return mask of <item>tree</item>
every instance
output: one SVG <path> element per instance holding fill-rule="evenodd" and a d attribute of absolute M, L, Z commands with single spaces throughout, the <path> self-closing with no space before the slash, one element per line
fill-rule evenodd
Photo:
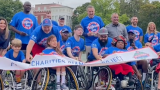
<path fill-rule="evenodd" d="M 16 13 L 23 10 L 23 6 L 22 2 L 21 2 L 18 0 L 0 0 L 1 5 L 0 6 L 0 16 L 6 18 L 8 22 L 10 22 L 15 13 Z"/>

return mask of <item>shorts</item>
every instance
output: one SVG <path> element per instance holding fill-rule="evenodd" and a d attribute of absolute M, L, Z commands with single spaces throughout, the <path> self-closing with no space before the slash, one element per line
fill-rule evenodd
<path fill-rule="evenodd" d="M 35 43 L 32 49 L 32 55 L 33 57 L 37 54 L 43 53 L 42 52 L 45 48 Z"/>

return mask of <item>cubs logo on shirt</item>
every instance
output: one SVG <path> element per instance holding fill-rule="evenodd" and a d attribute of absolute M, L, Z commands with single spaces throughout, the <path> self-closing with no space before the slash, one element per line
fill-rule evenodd
<path fill-rule="evenodd" d="M 80 49 L 77 45 L 76 47 L 72 48 L 71 53 L 72 51 L 73 56 L 77 56 L 78 58 L 80 50 Z"/>
<path fill-rule="evenodd" d="M 60 48 L 62 52 L 64 51 L 65 47 L 65 45 L 62 45 Z"/>
<path fill-rule="evenodd" d="M 103 49 L 102 47 L 99 53 L 99 55 L 103 56 L 105 53 L 105 52 L 108 48 L 107 47 L 103 47 Z"/>
<path fill-rule="evenodd" d="M 47 41 L 47 37 L 45 38 L 44 38 L 39 42 L 39 46 L 40 45 L 46 46 Z"/>
<path fill-rule="evenodd" d="M 135 33 L 136 34 L 135 41 L 138 40 L 139 40 L 140 33 L 136 30 L 133 30 Z"/>
<path fill-rule="evenodd" d="M 26 29 L 31 29 L 33 25 L 33 21 L 29 18 L 24 18 L 22 22 L 22 26 Z"/>
<path fill-rule="evenodd" d="M 153 46 L 158 44 L 158 38 L 155 34 L 154 37 L 152 41 L 151 41 L 152 45 Z M 151 35 L 150 37 L 149 35 L 148 41 L 149 41 L 152 39 L 153 35 Z"/>
<path fill-rule="evenodd" d="M 135 49 L 131 46 L 127 48 L 128 51 L 133 50 Z M 136 48 L 138 48 L 137 46 Z"/>
<path fill-rule="evenodd" d="M 58 55 L 58 54 L 54 51 L 53 51 L 49 54 Z"/>
<path fill-rule="evenodd" d="M 91 31 L 94 32 L 98 32 L 100 28 L 100 25 L 96 22 L 90 22 L 87 27 L 88 31 L 91 32 Z"/>

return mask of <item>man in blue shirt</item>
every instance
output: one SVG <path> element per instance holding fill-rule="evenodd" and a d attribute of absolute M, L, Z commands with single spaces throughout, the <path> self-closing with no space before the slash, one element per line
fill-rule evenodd
<path fill-rule="evenodd" d="M 56 26 L 58 26 L 58 23 L 56 21 L 52 20 L 51 20 L 53 25 Z M 51 15 L 52 14 L 48 13 L 46 14 L 46 18 L 51 19 Z M 42 24 L 43 23 L 39 24 L 42 25 Z"/>
<path fill-rule="evenodd" d="M 136 31 L 131 30 L 131 31 L 128 32 L 128 36 L 129 40 L 127 43 L 127 46 L 126 47 L 128 51 L 142 48 L 142 45 L 140 41 L 136 40 L 135 39 L 136 35 Z M 142 82 L 146 81 L 145 80 L 148 69 L 148 64 L 146 60 L 140 60 L 142 61 L 137 61 L 137 66 L 141 68 L 143 71 L 143 73 Z M 141 74 L 139 73 L 136 75 L 139 77 L 141 77 Z"/>
<path fill-rule="evenodd" d="M 139 27 L 137 26 L 138 22 L 138 18 L 135 16 L 131 18 L 131 22 L 132 24 L 126 27 L 127 31 L 128 32 L 132 30 L 135 31 L 136 37 L 135 36 L 135 41 L 137 41 L 137 40 L 141 42 L 142 44 L 143 38 L 143 30 Z"/>
<path fill-rule="evenodd" d="M 98 38 L 96 40 L 95 39 L 91 45 L 91 51 L 88 57 L 88 59 L 89 61 L 98 60 L 102 58 L 102 56 L 104 56 L 105 51 L 110 47 L 112 46 L 111 41 L 112 43 L 112 39 L 108 37 L 108 30 L 105 28 L 101 28 L 98 33 Z"/>
<path fill-rule="evenodd" d="M 93 6 L 89 5 L 86 9 L 87 10 L 88 16 L 86 16 L 86 17 L 82 19 L 81 23 L 81 27 L 82 26 L 84 31 L 83 35 L 85 39 L 86 51 L 86 56 L 88 56 L 88 54 L 91 50 L 91 45 L 94 40 L 97 39 L 98 32 L 100 29 L 100 28 L 104 27 L 104 24 L 101 18 L 101 17 L 95 15 L 95 8 Z"/>
<path fill-rule="evenodd" d="M 35 55 L 41 53 L 47 46 L 46 41 L 47 43 L 47 38 L 52 35 L 55 35 L 57 39 L 58 44 L 57 47 L 60 47 L 60 37 L 61 39 L 58 28 L 56 26 L 52 25 L 52 21 L 51 20 L 46 18 L 46 19 L 43 20 L 42 25 L 37 27 L 32 34 L 30 38 L 29 44 L 28 44 L 26 52 L 26 58 L 29 62 L 30 60 L 30 56 L 31 50 L 34 57 Z"/>
<path fill-rule="evenodd" d="M 58 21 L 59 23 L 58 27 L 60 32 L 61 32 L 62 29 L 68 29 L 70 36 L 72 35 L 72 31 L 70 27 L 66 25 L 64 25 L 65 19 L 63 16 L 60 16 Z"/>
<path fill-rule="evenodd" d="M 10 23 L 11 27 L 11 30 L 15 32 L 15 38 L 20 39 L 22 42 L 22 46 L 21 50 L 26 50 L 26 48 L 30 38 L 30 36 L 33 31 L 38 25 L 38 23 L 36 17 L 34 15 L 30 14 L 31 7 L 31 3 L 29 2 L 25 2 L 23 6 L 24 7 L 24 11 L 23 12 L 19 12 L 14 15 Z"/>
<path fill-rule="evenodd" d="M 69 32 L 68 29 L 62 29 L 61 32 L 61 37 L 62 37 L 60 41 L 60 48 L 62 52 L 63 52 L 65 48 L 65 44 L 69 36 Z"/>

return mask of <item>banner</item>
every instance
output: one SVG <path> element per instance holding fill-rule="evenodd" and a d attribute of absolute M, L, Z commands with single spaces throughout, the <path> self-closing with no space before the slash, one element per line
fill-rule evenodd
<path fill-rule="evenodd" d="M 149 59 L 153 59 L 158 58 L 158 56 L 156 52 L 150 48 L 141 48 L 143 49 L 139 49 L 132 51 L 126 52 L 116 53 L 109 55 L 105 58 L 101 60 L 98 60 L 91 62 L 86 63 L 75 60 L 67 57 L 63 57 L 58 55 L 37 55 L 32 59 L 31 64 L 28 64 L 15 61 L 9 59 L 4 57 L 0 57 L 0 69 L 7 70 L 22 70 L 38 68 L 50 67 L 54 67 L 69 66 L 77 65 L 80 66 L 102 66 L 118 64 L 123 63 L 134 61 L 145 60 Z"/>

